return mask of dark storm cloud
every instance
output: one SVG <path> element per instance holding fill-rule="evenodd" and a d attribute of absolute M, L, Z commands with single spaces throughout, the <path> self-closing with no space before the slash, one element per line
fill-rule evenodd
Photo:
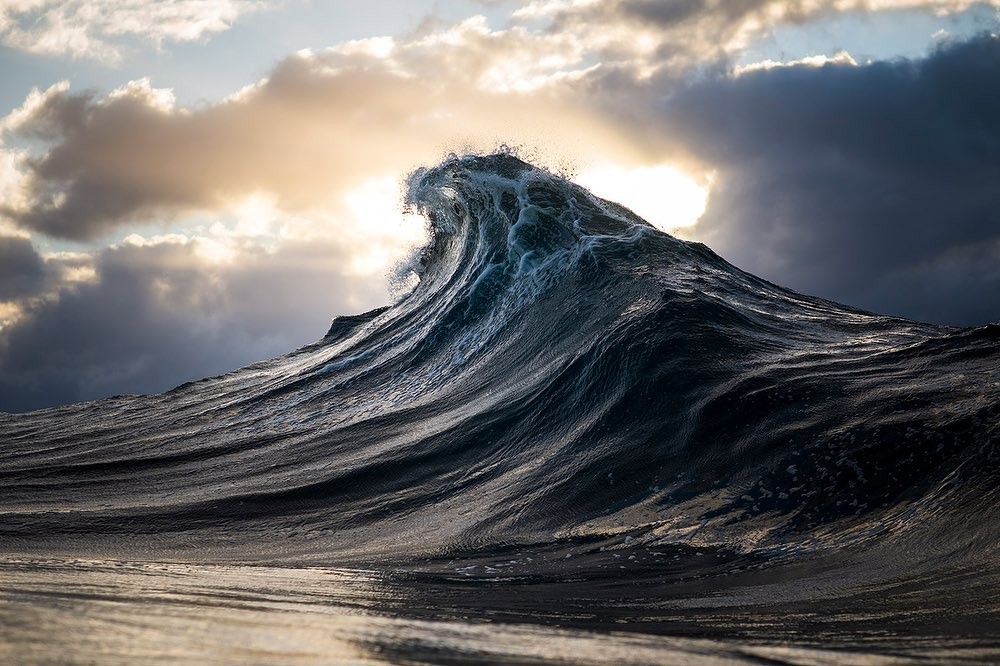
<path fill-rule="evenodd" d="M 245 252 L 236 264 L 207 266 L 191 243 L 168 242 L 150 246 L 129 245 L 104 251 L 96 261 L 97 281 L 65 289 L 59 298 L 45 302 L 0 334 L 0 411 L 18 411 L 121 393 L 159 392 L 184 382 L 227 371 L 257 360 L 278 355 L 324 336 L 331 314 L 363 311 L 383 302 L 386 294 L 369 280 L 347 274 L 342 267 L 346 261 L 343 248 L 320 242 L 289 244 L 276 253 Z"/>
<path fill-rule="evenodd" d="M 719 169 L 709 206 L 697 230 L 700 239 L 743 268 L 794 288 L 874 310 L 947 323 L 970 324 L 1000 320 L 1000 88 L 1000 39 L 986 35 L 967 43 L 946 46 L 920 61 L 881 62 L 863 66 L 785 67 L 704 82 L 675 95 L 667 110 L 673 133 L 699 158 Z"/>
<path fill-rule="evenodd" d="M 43 286 L 45 274 L 44 263 L 31 244 L 30 240 L 24 238 L 7 236 L 0 236 L 0 301 L 20 299 L 37 293 Z"/>

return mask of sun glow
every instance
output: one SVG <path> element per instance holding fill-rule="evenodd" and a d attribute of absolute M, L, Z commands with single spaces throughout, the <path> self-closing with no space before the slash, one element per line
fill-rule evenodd
<path fill-rule="evenodd" d="M 575 180 L 598 196 L 621 203 L 658 228 L 667 232 L 693 226 L 705 211 L 712 178 L 710 174 L 704 178 L 705 184 L 700 184 L 693 178 L 673 165 L 663 164 L 653 166 L 627 167 L 605 164 L 584 170 Z"/>
<path fill-rule="evenodd" d="M 367 275 L 384 273 L 415 247 L 426 242 L 425 222 L 419 215 L 404 212 L 399 177 L 392 175 L 368 179 L 343 195 L 343 203 L 350 219 L 350 228 L 345 231 L 356 237 L 357 251 L 353 258 L 352 269 L 356 274 Z"/>

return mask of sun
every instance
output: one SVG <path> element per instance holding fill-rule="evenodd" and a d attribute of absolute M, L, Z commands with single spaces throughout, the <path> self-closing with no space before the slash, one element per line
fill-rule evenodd
<path fill-rule="evenodd" d="M 596 195 L 622 204 L 661 230 L 671 232 L 694 226 L 705 211 L 711 182 L 711 175 L 704 176 L 704 186 L 682 170 L 671 164 L 662 164 L 651 166 L 628 167 L 612 164 L 600 164 L 583 170 L 575 180 Z"/>

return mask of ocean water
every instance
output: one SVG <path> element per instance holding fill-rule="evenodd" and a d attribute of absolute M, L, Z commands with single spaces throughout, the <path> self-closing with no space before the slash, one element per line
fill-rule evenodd
<path fill-rule="evenodd" d="M 960 330 L 867 313 L 790 291 L 736 269 L 706 247 L 661 233 L 625 209 L 507 154 L 453 158 L 410 177 L 408 203 L 432 224 L 432 240 L 415 263 L 417 286 L 392 307 L 336 319 L 324 339 L 284 356 L 153 396 L 124 396 L 21 415 L 0 414 L 0 659 L 9 663 L 271 662 L 398 663 L 986 663 L 1000 661 L 1000 469 L 1000 325 Z"/>

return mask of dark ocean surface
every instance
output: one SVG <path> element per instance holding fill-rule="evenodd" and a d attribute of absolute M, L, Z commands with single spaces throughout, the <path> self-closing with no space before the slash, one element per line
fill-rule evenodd
<path fill-rule="evenodd" d="M 960 330 L 867 313 L 784 289 L 733 267 L 706 247 L 661 233 L 625 209 L 507 154 L 450 159 L 409 179 L 409 204 L 430 220 L 433 240 L 414 264 L 420 283 L 394 306 L 335 320 L 325 339 L 285 356 L 153 396 L 125 396 L 26 414 L 0 415 L 0 660 L 11 663 L 270 662 L 399 663 L 1000 663 L 1000 325 Z"/>

